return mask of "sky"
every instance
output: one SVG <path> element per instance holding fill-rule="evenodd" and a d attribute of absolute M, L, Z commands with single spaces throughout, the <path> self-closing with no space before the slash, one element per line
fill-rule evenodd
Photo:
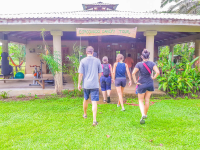
<path fill-rule="evenodd" d="M 87 4 L 99 2 L 100 0 L 5 0 L 1 0 L 0 4 L 1 6 L 0 10 L 0 14 L 8 14 L 23 13 L 27 13 L 48 12 L 59 12 L 74 11 L 78 11 L 83 10 L 82 5 L 83 3 Z M 101 0 L 101 1 L 101 2 L 115 4 L 119 4 L 117 8 L 117 10 L 126 11 L 143 12 L 157 10 L 165 10 L 169 7 L 167 6 L 163 9 L 160 8 L 161 0 Z"/>

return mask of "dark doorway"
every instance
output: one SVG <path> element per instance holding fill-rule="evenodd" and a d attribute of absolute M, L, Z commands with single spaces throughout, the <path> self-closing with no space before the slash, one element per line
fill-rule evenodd
<path fill-rule="evenodd" d="M 120 50 L 116 51 L 116 57 L 117 55 L 118 54 L 122 54 L 124 57 L 125 60 L 126 56 L 126 50 Z"/>

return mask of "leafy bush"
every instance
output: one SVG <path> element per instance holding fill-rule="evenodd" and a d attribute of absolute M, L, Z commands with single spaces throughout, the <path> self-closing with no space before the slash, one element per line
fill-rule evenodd
<path fill-rule="evenodd" d="M 174 97 L 179 96 L 185 95 L 195 97 L 196 95 L 195 93 L 199 92 L 200 82 L 200 74 L 197 68 L 192 68 L 192 65 L 197 61 L 199 57 L 196 58 L 191 61 L 184 57 L 181 59 L 184 59 L 184 63 L 173 64 L 171 60 L 172 58 L 172 53 L 170 53 L 168 57 L 168 60 L 162 60 L 160 59 L 158 63 L 159 67 L 162 67 L 162 72 L 163 72 L 162 76 L 158 77 L 159 85 L 159 89 L 162 89 Z"/>
<path fill-rule="evenodd" d="M 83 92 L 82 88 L 80 92 L 78 89 L 73 89 L 75 90 L 63 90 L 62 94 L 68 97 L 82 97 L 83 96 Z"/>

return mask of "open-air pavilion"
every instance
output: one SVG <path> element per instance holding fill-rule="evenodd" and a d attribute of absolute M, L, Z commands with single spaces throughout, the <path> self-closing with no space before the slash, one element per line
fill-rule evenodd
<path fill-rule="evenodd" d="M 45 39 L 49 46 L 55 51 L 59 51 L 62 59 L 62 64 L 69 63 L 64 57 L 73 53 L 73 46 L 75 43 L 79 45 L 81 40 L 81 46 L 86 46 L 90 45 L 94 47 L 95 51 L 98 52 L 100 60 L 104 55 L 108 56 L 109 61 L 112 65 L 115 62 L 116 52 L 120 52 L 126 57 L 129 52 L 131 54 L 135 64 L 140 61 L 140 54 L 143 49 L 146 48 L 151 52 L 150 60 L 155 62 L 158 58 L 158 47 L 168 45 L 172 52 L 174 44 L 189 42 L 195 42 L 195 55 L 200 57 L 200 16 L 198 15 L 177 14 L 155 13 L 139 13 L 128 11 L 116 11 L 117 4 L 107 4 L 99 2 L 101 3 L 89 4 L 83 4 L 83 11 L 63 12 L 37 13 L 25 14 L 4 14 L 0 15 L 0 40 L 2 43 L 3 52 L 8 52 L 8 42 L 14 42 L 26 45 L 26 68 L 25 72 L 27 78 L 33 78 L 32 74 L 33 70 L 29 65 L 40 65 L 40 58 L 37 53 L 41 53 L 44 48 L 41 34 L 41 29 L 46 29 L 46 34 Z M 76 36 L 76 28 L 88 28 L 92 29 L 96 28 L 101 29 L 109 29 L 122 28 L 131 29 L 137 27 L 137 31 L 136 38 L 112 35 L 108 36 L 92 36 L 80 37 Z M 29 87 L 29 82 L 27 82 L 27 86 L 22 86 L 23 90 L 19 88 L 23 82 L 19 82 L 14 85 L 12 80 L 5 83 L 1 82 L 1 90 L 10 90 L 16 88 L 22 94 L 28 89 L 31 91 L 35 89 L 39 94 L 45 94 L 54 92 L 54 87 L 43 89 L 36 87 Z M 62 82 L 63 78 L 58 78 L 56 82 L 59 83 L 59 90 L 71 88 L 69 88 L 69 82 L 63 86 Z M 44 75 L 50 78 L 48 67 L 44 63 L 42 71 Z M 70 80 L 68 76 L 64 75 L 67 79 L 68 82 Z M 72 88 L 74 87 L 70 84 Z"/>

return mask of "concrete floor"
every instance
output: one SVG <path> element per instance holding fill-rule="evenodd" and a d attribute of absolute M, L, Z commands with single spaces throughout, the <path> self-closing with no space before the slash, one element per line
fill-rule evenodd
<path fill-rule="evenodd" d="M 40 86 L 29 86 L 30 83 L 31 85 L 33 81 L 29 80 L 31 81 L 6 81 L 6 83 L 5 84 L 2 80 L 0 83 L 0 92 L 3 91 L 9 92 L 9 96 L 17 96 L 21 94 L 28 95 L 35 95 L 35 94 L 39 95 L 43 95 L 55 93 L 55 90 L 53 85 L 46 83 L 45 85 L 45 89 L 41 89 L 43 88 Z M 64 75 L 64 81 L 67 81 L 67 83 L 64 83 L 63 87 L 64 91 L 65 89 L 69 90 L 73 90 L 74 88 L 73 82 L 70 76 L 68 75 Z M 135 90 L 135 84 L 134 84 L 130 87 L 126 86 L 125 90 L 124 91 L 125 94 L 133 94 L 134 96 Z M 164 94 L 164 92 L 157 90 L 158 86 L 158 82 L 153 83 L 155 84 L 156 89 L 154 93 L 160 95 Z M 45 74 L 44 73 L 43 78 L 47 78 L 50 80 L 54 79 L 52 78 L 54 77 L 50 74 Z M 114 97 L 117 96 L 116 90 L 114 84 L 112 84 L 112 91 Z M 31 74 L 26 74 L 25 77 L 27 79 L 33 79 L 33 75 Z"/>

